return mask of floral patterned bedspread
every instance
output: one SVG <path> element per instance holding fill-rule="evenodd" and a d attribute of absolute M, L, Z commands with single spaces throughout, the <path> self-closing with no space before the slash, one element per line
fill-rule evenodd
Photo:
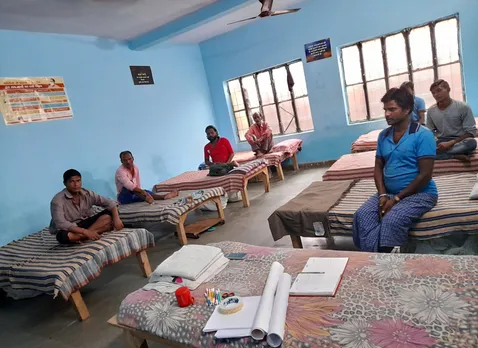
<path fill-rule="evenodd" d="M 196 305 L 183 309 L 177 306 L 174 294 L 161 294 L 154 291 L 138 290 L 127 296 L 120 307 L 117 321 L 121 324 L 151 333 L 174 342 L 195 347 L 250 347 L 265 346 L 266 342 L 255 342 L 250 338 L 216 341 L 213 334 L 203 334 L 202 330 L 214 308 L 205 305 L 204 288 L 218 288 L 222 291 L 232 291 L 241 296 L 261 295 L 272 262 L 279 261 L 294 278 L 302 269 L 309 257 L 350 257 L 337 297 L 290 297 L 286 323 L 284 347 L 409 348 L 440 347 L 478 347 L 478 256 L 454 256 L 406 254 L 378 254 L 307 249 L 279 249 L 253 246 L 234 242 L 222 242 L 214 245 L 222 249 L 224 253 L 239 252 L 247 253 L 247 259 L 242 261 L 231 261 L 227 267 L 213 279 L 193 292 L 196 300 Z"/>

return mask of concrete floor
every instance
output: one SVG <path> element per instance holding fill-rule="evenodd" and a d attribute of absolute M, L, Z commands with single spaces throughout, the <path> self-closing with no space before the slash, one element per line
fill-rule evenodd
<path fill-rule="evenodd" d="M 107 320 L 115 314 L 123 298 L 129 293 L 145 285 L 148 281 L 141 276 L 136 258 L 132 256 L 103 270 L 101 276 L 82 289 L 83 297 L 92 317 L 84 322 L 78 321 L 76 312 L 69 303 L 60 298 L 54 300 L 48 296 L 42 296 L 31 299 L 16 301 L 9 299 L 0 300 L 0 346 L 7 348 L 77 348 L 81 347 L 94 348 L 125 348 L 120 330 L 107 325 Z M 226 225 L 216 227 L 215 231 L 202 234 L 199 240 L 190 240 L 190 243 L 204 244 L 226 240 L 242 242 L 255 245 L 279 247 L 291 247 L 290 239 L 286 237 L 276 242 L 272 239 L 269 229 L 267 219 L 274 210 L 294 197 L 312 182 L 321 180 L 322 176 L 326 169 L 305 169 L 297 173 L 286 171 L 286 180 L 282 182 L 273 180 L 271 192 L 264 195 L 262 183 L 253 183 L 249 185 L 251 208 L 242 208 L 242 203 L 229 204 L 226 210 Z M 148 250 L 149 259 L 153 269 L 167 257 L 180 248 L 174 234 L 174 227 L 162 224 L 145 226 L 156 235 L 156 248 Z M 325 240 L 312 238 L 303 240 L 304 248 L 327 248 Z M 336 249 L 355 250 L 350 238 L 338 238 L 335 242 Z M 158 344 L 150 344 L 151 348 L 162 346 Z"/>

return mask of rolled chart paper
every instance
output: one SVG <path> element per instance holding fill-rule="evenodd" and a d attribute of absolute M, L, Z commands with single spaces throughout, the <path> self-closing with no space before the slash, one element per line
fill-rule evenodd
<path fill-rule="evenodd" d="M 269 326 L 272 313 L 275 292 L 276 292 L 280 276 L 283 274 L 284 268 L 280 263 L 274 262 L 271 267 L 263 292 L 256 315 L 254 319 L 251 334 L 254 340 L 263 340 L 269 330 Z"/>
<path fill-rule="evenodd" d="M 282 344 L 284 336 L 286 316 L 288 304 L 289 296 L 289 292 L 291 285 L 291 277 L 288 273 L 283 273 L 280 278 L 279 281 L 275 297 L 267 339 L 267 343 L 274 348 L 278 347 Z"/>

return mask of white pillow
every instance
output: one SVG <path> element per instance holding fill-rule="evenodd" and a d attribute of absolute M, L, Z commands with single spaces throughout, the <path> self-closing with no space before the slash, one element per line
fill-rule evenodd
<path fill-rule="evenodd" d="M 469 196 L 469 199 L 472 200 L 478 200 L 478 183 L 476 183 L 473 188 Z"/>

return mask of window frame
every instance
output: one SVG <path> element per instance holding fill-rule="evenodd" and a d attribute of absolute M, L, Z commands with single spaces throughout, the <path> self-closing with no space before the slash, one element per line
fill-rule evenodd
<path fill-rule="evenodd" d="M 380 36 L 360 41 L 340 47 L 340 53 L 339 57 L 342 71 L 342 79 L 344 91 L 344 95 L 347 103 L 347 116 L 349 124 L 358 124 L 380 120 L 383 118 L 371 118 L 370 105 L 367 84 L 376 81 L 385 80 L 385 85 L 387 91 L 390 87 L 390 78 L 396 77 L 404 74 L 408 74 L 409 81 L 413 82 L 413 74 L 425 70 L 433 69 L 434 76 L 434 80 L 438 80 L 438 69 L 441 67 L 460 63 L 460 70 L 463 99 L 466 102 L 466 94 L 464 80 L 462 57 L 460 37 L 460 28 L 459 13 L 437 19 L 426 23 L 407 28 Z M 457 36 L 458 60 L 442 64 L 438 64 L 435 31 L 436 24 L 454 18 L 457 20 Z M 413 29 L 421 28 L 429 26 L 430 33 L 432 56 L 432 65 L 423 68 L 413 69 L 410 44 L 410 34 Z M 404 38 L 407 62 L 407 71 L 390 75 L 387 58 L 386 43 L 386 38 L 402 33 Z M 364 43 L 380 39 L 381 44 L 382 58 L 384 73 L 384 77 L 368 80 L 366 78 L 365 66 L 362 47 Z M 362 82 L 346 85 L 345 69 L 343 57 L 343 49 L 357 46 L 359 53 Z M 359 85 L 363 85 L 365 104 L 367 114 L 365 120 L 353 121 L 350 118 L 350 106 L 346 88 Z"/>
<path fill-rule="evenodd" d="M 302 59 L 299 58 L 285 63 L 234 78 L 226 81 L 226 83 L 229 99 L 236 128 L 236 135 L 239 142 L 247 142 L 247 140 L 241 140 L 240 135 L 240 131 L 236 117 L 236 113 L 244 111 L 246 115 L 249 128 L 252 124 L 252 114 L 250 114 L 251 109 L 259 109 L 262 114 L 264 114 L 263 108 L 269 106 L 275 105 L 279 128 L 280 133 L 273 136 L 284 136 L 306 132 L 311 130 L 303 131 L 300 127 L 300 121 L 297 113 L 296 100 L 306 97 L 309 98 L 308 89 L 307 93 L 299 96 L 295 96 L 294 90 L 289 91 L 290 98 L 279 101 L 277 94 L 273 73 L 274 68 L 275 69 L 285 68 L 288 74 L 290 71 L 290 66 L 301 61 L 304 68 Z M 293 115 L 296 127 L 296 131 L 292 133 L 285 133 L 280 111 L 280 103 L 291 102 Z M 248 107 L 246 101 L 242 80 L 249 77 L 253 77 L 255 83 L 258 102 L 259 103 L 259 107 Z M 273 102 L 265 104 L 262 101 L 262 96 L 259 88 L 258 75 L 268 72 L 270 81 L 273 98 Z M 229 87 L 229 83 L 238 80 L 241 89 L 241 93 L 244 106 L 242 109 L 234 110 L 234 106 L 232 102 L 233 98 Z"/>

